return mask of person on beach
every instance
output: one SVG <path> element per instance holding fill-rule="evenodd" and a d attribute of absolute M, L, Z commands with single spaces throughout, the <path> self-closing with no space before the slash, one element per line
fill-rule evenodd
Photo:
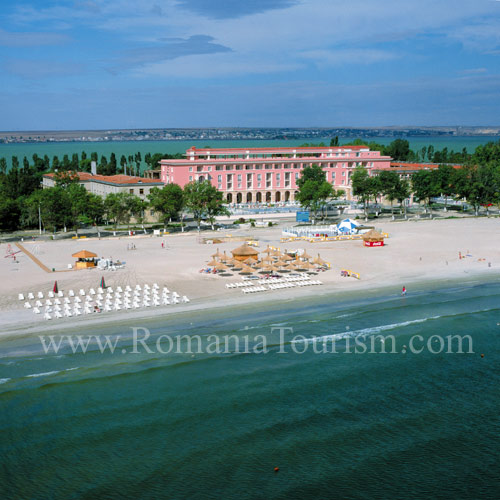
<path fill-rule="evenodd" d="M 406 290 L 405 286 L 403 286 L 401 295 L 404 296 L 406 295 Z"/>

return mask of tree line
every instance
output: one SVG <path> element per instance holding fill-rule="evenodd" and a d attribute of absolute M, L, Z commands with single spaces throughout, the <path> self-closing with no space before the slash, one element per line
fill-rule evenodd
<path fill-rule="evenodd" d="M 439 165 L 437 169 L 427 170 L 421 170 L 413 174 L 410 179 L 401 178 L 397 172 L 383 171 L 375 176 L 370 176 L 367 170 L 362 167 L 357 167 L 351 177 L 353 193 L 363 204 L 365 214 L 367 218 L 367 205 L 371 199 L 376 200 L 382 196 L 390 202 L 392 211 L 394 201 L 398 201 L 406 216 L 406 206 L 403 202 L 413 194 L 416 201 L 424 203 L 426 214 L 431 206 L 431 198 L 444 197 L 444 209 L 447 210 L 448 199 L 464 200 L 472 206 L 476 215 L 478 215 L 480 207 L 485 206 L 487 214 L 491 205 L 500 203 L 500 162 L 489 162 L 481 165 L 470 164 L 457 168 L 447 165 Z"/>
<path fill-rule="evenodd" d="M 141 152 L 137 152 L 129 155 L 121 155 L 119 162 L 116 155 L 113 151 L 109 156 L 103 155 L 99 156 L 97 152 L 91 152 L 89 156 L 84 150 L 81 154 L 75 153 L 71 155 L 65 154 L 60 159 L 58 155 L 54 155 L 51 159 L 48 155 L 40 156 L 36 153 L 32 155 L 31 161 L 24 155 L 21 166 L 18 156 L 11 156 L 11 169 L 18 169 L 23 168 L 26 169 L 31 168 L 36 172 L 42 173 L 60 171 L 74 171 L 91 172 L 91 163 L 96 161 L 97 169 L 97 173 L 101 175 L 115 175 L 119 174 L 136 175 L 141 175 L 141 162 L 144 161 L 149 169 L 157 169 L 160 159 L 183 159 L 182 153 L 169 154 L 167 153 L 146 153 L 143 158 Z M 8 166 L 6 158 L 2 157 L 0 160 L 0 173 L 7 173 Z"/>
<path fill-rule="evenodd" d="M 396 161 L 411 162 L 420 162 L 442 164 L 464 164 L 472 160 L 474 156 L 481 156 L 483 150 L 488 149 L 488 145 L 480 146 L 477 147 L 474 154 L 469 154 L 464 147 L 461 152 L 456 152 L 445 147 L 441 150 L 436 150 L 433 145 L 424 146 L 420 149 L 415 151 L 410 149 L 409 140 L 398 138 L 387 145 L 383 145 L 376 142 L 358 138 L 352 141 L 340 143 L 338 136 L 332 138 L 329 145 L 332 147 L 345 146 L 366 146 L 373 151 L 380 151 L 383 156 L 389 156 Z M 323 142 L 317 144 L 311 143 L 305 143 L 300 146 L 304 147 L 325 147 L 328 145 Z"/>
<path fill-rule="evenodd" d="M 38 228 L 40 221 L 44 229 L 53 232 L 64 228 L 78 232 L 80 227 L 92 225 L 96 226 L 105 223 L 129 225 L 132 218 L 141 225 L 146 219 L 146 210 L 153 210 L 157 215 L 159 221 L 165 224 L 179 219 L 181 211 L 186 210 L 192 214 L 199 227 L 203 218 L 209 220 L 213 227 L 217 215 L 230 214 L 223 203 L 223 195 L 208 181 L 188 183 L 183 189 L 174 183 L 161 188 L 153 187 L 145 199 L 128 192 L 110 193 L 104 198 L 88 191 L 79 183 L 79 179 L 75 172 L 67 171 L 59 171 L 54 175 L 55 186 L 41 190 L 35 182 L 30 185 L 23 183 L 31 178 L 22 168 L 19 172 L 14 169 L 5 174 L 0 172 L 0 230 L 9 231 Z M 14 179 L 15 173 L 20 174 Z"/>

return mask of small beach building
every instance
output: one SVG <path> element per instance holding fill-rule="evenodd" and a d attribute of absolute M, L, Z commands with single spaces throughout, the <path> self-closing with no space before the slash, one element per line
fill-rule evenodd
<path fill-rule="evenodd" d="M 371 247 L 375 247 L 384 246 L 384 235 L 378 231 L 377 231 L 373 229 L 362 235 L 364 246 Z"/>
<path fill-rule="evenodd" d="M 77 269 L 83 269 L 96 267 L 96 262 L 97 254 L 94 253 L 87 250 L 83 250 L 72 255 L 72 257 L 76 258 L 75 267 Z"/>

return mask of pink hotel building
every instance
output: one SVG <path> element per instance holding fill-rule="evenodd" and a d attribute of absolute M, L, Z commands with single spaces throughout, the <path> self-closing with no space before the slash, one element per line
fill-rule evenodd
<path fill-rule="evenodd" d="M 339 147 L 299 147 L 199 149 L 192 147 L 186 151 L 186 159 L 164 159 L 160 161 L 161 169 L 161 181 L 166 184 L 175 183 L 182 187 L 192 181 L 208 180 L 224 194 L 224 198 L 227 203 L 252 203 L 293 201 L 298 188 L 296 182 L 304 168 L 316 164 L 320 165 L 326 173 L 326 179 L 337 189 L 345 189 L 347 200 L 352 198 L 350 176 L 356 166 L 365 166 L 369 171 L 390 168 L 390 157 L 380 155 L 379 151 L 371 151 L 365 146 L 341 146 Z"/>

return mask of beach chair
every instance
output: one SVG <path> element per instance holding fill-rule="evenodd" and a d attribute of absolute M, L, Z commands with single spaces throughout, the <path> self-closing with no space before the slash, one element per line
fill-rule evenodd
<path fill-rule="evenodd" d="M 57 294 L 58 297 L 62 298 L 64 295 L 63 291 L 59 291 Z"/>
<path fill-rule="evenodd" d="M 24 308 L 28 309 L 32 308 L 32 307 L 30 302 L 25 302 L 24 307 Z"/>
<path fill-rule="evenodd" d="M 96 293 L 94 289 L 92 288 L 90 288 L 89 293 L 91 295 L 96 295 Z"/>
<path fill-rule="evenodd" d="M 62 315 L 60 311 L 55 311 L 54 315 L 54 319 L 55 318 L 59 319 L 62 318 Z"/>
<path fill-rule="evenodd" d="M 79 291 L 79 295 L 81 296 L 85 296 L 86 294 L 84 289 L 80 289 Z"/>
<path fill-rule="evenodd" d="M 28 298 L 29 300 L 33 300 L 35 298 L 33 293 L 31 292 L 28 293 Z"/>
<path fill-rule="evenodd" d="M 54 298 L 55 295 L 53 291 L 49 291 L 48 293 L 48 297 L 50 298 Z"/>
<path fill-rule="evenodd" d="M 60 305 L 55 305 L 54 308 L 55 311 L 61 311 L 61 309 Z"/>
<path fill-rule="evenodd" d="M 39 300 L 37 300 L 35 304 L 37 308 L 42 307 L 43 307 L 43 305 L 41 301 Z"/>
<path fill-rule="evenodd" d="M 44 297 L 43 291 L 42 293 L 41 291 L 37 293 L 37 297 L 40 299 L 43 299 Z"/>
<path fill-rule="evenodd" d="M 74 298 L 74 302 L 76 303 L 80 303 L 82 302 L 80 298 L 80 296 L 79 298 L 78 296 Z"/>
<path fill-rule="evenodd" d="M 34 307 L 36 308 L 33 308 L 33 313 L 36 314 L 40 314 L 41 312 L 39 308 L 38 307 Z"/>
<path fill-rule="evenodd" d="M 74 297 L 75 295 L 74 291 L 71 289 L 70 289 L 68 293 L 69 297 Z"/>
<path fill-rule="evenodd" d="M 78 309 L 76 310 L 74 310 L 73 313 L 75 316 L 78 316 L 82 314 L 80 310 Z"/>
<path fill-rule="evenodd" d="M 178 297 L 173 297 L 172 301 L 174 304 L 178 304 L 179 302 L 179 301 Z"/>
<path fill-rule="evenodd" d="M 46 307 L 47 306 L 51 306 L 53 305 L 51 300 L 49 299 L 48 298 L 45 302 Z"/>
<path fill-rule="evenodd" d="M 64 311 L 64 315 L 67 317 L 71 317 L 73 316 L 72 312 L 68 309 Z"/>
<path fill-rule="evenodd" d="M 190 301 L 188 297 L 184 295 L 182 298 L 182 302 L 187 303 L 191 302 Z"/>
<path fill-rule="evenodd" d="M 67 297 L 64 298 L 64 303 L 66 304 L 70 304 L 70 299 Z"/>
<path fill-rule="evenodd" d="M 165 295 L 162 299 L 162 304 L 165 305 L 170 305 L 170 301 L 169 301 L 168 297 L 165 297 Z"/>
<path fill-rule="evenodd" d="M 45 320 L 50 320 L 52 319 L 51 315 L 47 312 L 45 312 L 44 317 Z"/>

